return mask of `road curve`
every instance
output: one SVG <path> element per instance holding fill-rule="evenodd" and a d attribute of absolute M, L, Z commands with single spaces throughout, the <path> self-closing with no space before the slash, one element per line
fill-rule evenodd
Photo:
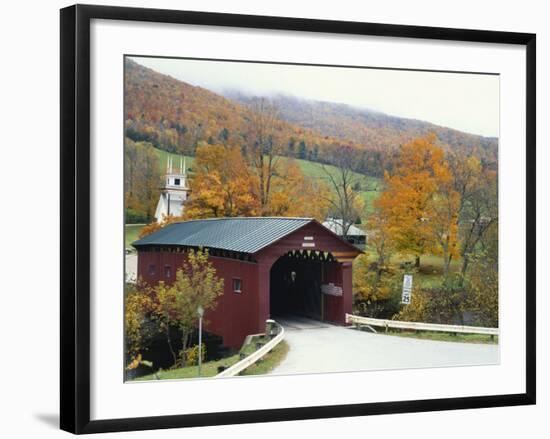
<path fill-rule="evenodd" d="M 285 327 L 285 339 L 289 345 L 290 349 L 284 361 L 270 373 L 279 374 L 316 373 L 370 370 L 484 365 L 499 363 L 499 349 L 498 345 L 432 341 L 364 332 L 345 327 L 332 325 L 299 317 L 275 319 Z"/>

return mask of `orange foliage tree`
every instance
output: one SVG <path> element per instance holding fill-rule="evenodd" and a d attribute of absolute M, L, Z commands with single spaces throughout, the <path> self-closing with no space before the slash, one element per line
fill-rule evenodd
<path fill-rule="evenodd" d="M 169 224 L 183 220 L 183 217 L 179 216 L 168 215 L 168 216 L 165 215 L 160 222 L 154 221 L 147 225 L 142 228 L 139 234 L 139 237 L 142 238 L 151 234 L 159 230 Z"/>
<path fill-rule="evenodd" d="M 183 219 L 218 217 L 253 216 L 304 216 L 324 219 L 329 205 L 322 196 L 328 192 L 326 185 L 305 176 L 299 167 L 292 159 L 282 160 L 276 155 L 271 135 L 273 127 L 267 127 L 272 122 L 266 121 L 272 116 L 264 114 L 262 119 L 254 122 L 256 146 L 244 157 L 239 146 L 230 144 L 198 145 L 194 166 L 194 175 L 190 183 L 192 197 L 185 207 Z"/>
<path fill-rule="evenodd" d="M 255 178 L 250 172 L 239 148 L 235 146 L 213 145 L 200 145 L 197 150 L 194 166 L 195 174 L 190 183 L 192 196 L 184 211 L 184 219 L 218 217 L 253 216 L 259 212 L 259 203 L 253 192 Z"/>
<path fill-rule="evenodd" d="M 458 234 L 458 221 L 461 198 L 454 185 L 453 175 L 444 154 L 443 149 L 435 145 L 435 137 L 432 135 L 417 139 L 403 146 L 397 158 L 392 174 L 385 173 L 385 190 L 375 202 L 375 207 L 388 219 L 386 227 L 397 250 L 415 255 L 417 268 L 420 264 L 420 256 L 430 251 L 441 254 L 444 259 L 444 277 L 448 275 L 451 260 L 459 255 Z"/>
<path fill-rule="evenodd" d="M 328 198 L 330 192 L 327 186 L 321 181 L 316 181 L 305 176 L 299 167 L 293 160 L 289 160 L 285 164 L 274 177 L 271 186 L 271 194 L 268 203 L 264 209 L 264 214 L 274 216 L 311 217 L 321 220 L 325 220 L 329 206 Z"/>

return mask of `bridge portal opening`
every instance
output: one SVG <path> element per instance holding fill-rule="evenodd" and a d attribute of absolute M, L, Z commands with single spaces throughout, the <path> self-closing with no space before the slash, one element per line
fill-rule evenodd
<path fill-rule="evenodd" d="M 309 250 L 298 250 L 286 253 L 273 264 L 270 274 L 270 314 L 271 318 L 290 316 L 302 316 L 323 321 L 327 317 L 326 303 L 323 292 L 324 286 L 336 280 L 339 265 L 331 254 L 327 252 Z"/>

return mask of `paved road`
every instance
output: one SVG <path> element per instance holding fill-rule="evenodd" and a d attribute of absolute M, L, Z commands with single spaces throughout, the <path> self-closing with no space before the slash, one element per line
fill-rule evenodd
<path fill-rule="evenodd" d="M 285 338 L 290 347 L 287 357 L 272 373 L 279 374 L 307 373 L 364 370 L 415 368 L 495 364 L 499 362 L 499 350 L 497 345 L 444 342 L 424 340 L 370 333 L 298 317 L 276 319 L 285 327 Z"/>

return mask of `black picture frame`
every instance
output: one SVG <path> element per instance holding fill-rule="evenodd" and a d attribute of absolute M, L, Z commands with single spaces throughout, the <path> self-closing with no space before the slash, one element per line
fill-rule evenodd
<path fill-rule="evenodd" d="M 312 419 L 317 418 L 359 416 L 379 414 L 432 411 L 536 404 L 536 284 L 535 171 L 536 149 L 536 34 L 352 22 L 167 10 L 81 5 L 61 9 L 60 31 L 61 137 L 61 273 L 61 346 L 60 427 L 76 434 L 152 429 Z M 526 392 L 516 394 L 342 405 L 176 415 L 118 419 L 90 420 L 90 132 L 90 23 L 91 19 L 120 20 L 248 28 L 378 36 L 521 45 L 526 47 L 526 144 L 527 150 L 526 247 Z"/>

